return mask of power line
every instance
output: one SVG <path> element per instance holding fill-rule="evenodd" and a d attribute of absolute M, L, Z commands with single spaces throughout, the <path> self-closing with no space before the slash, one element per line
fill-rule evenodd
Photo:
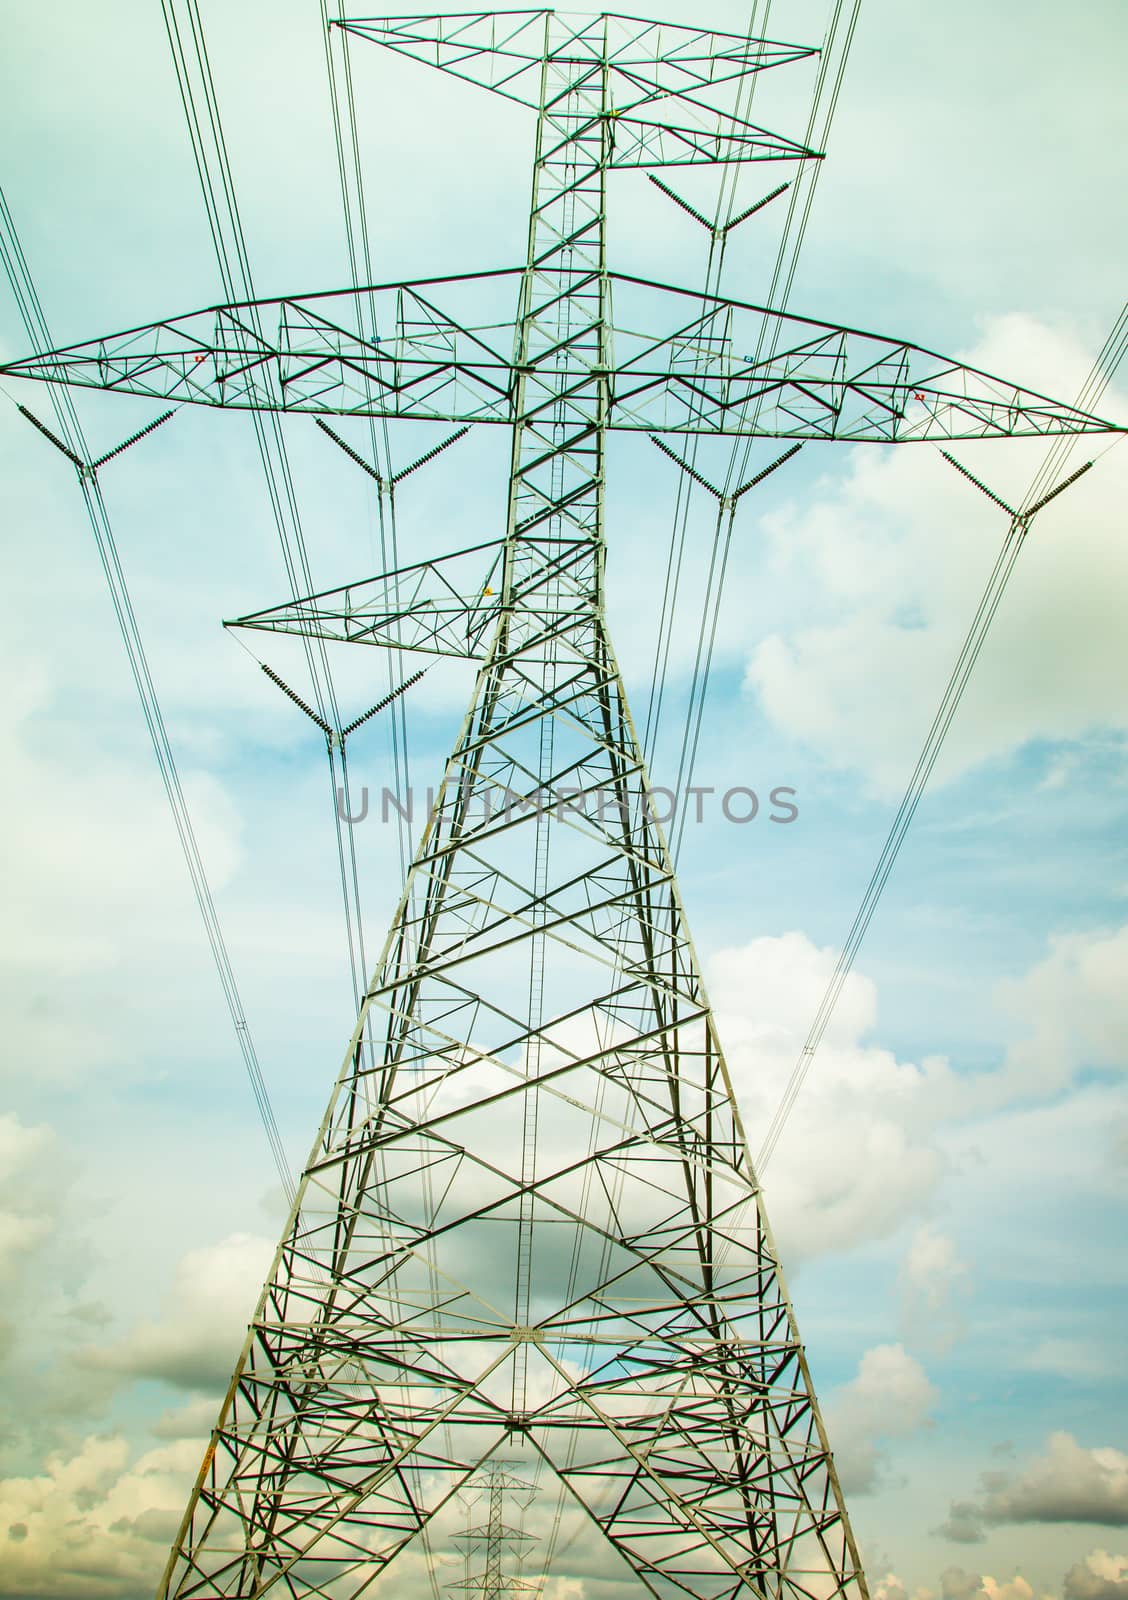
<path fill-rule="evenodd" d="M 257 1107 L 288 1203 L 292 1204 L 296 1192 L 264 1076 L 246 1016 L 175 761 L 108 514 L 82 427 L 69 390 L 57 384 L 47 385 L 61 440 L 36 423 L 76 465 L 78 482 L 129 665 L 196 900 Z M 5 197 L 0 189 L 0 255 L 31 345 L 40 352 L 54 348 L 46 318 Z"/>
<path fill-rule="evenodd" d="M 987 582 L 898 809 L 804 1043 L 766 1133 L 755 1164 L 761 1176 L 777 1146 L 788 1117 L 796 1101 L 892 870 L 1022 549 L 1034 515 L 1092 464 L 1087 464 L 1047 493 L 1048 487 L 1067 459 L 1076 441 L 1065 436 L 1055 440 L 1031 482 L 1018 510 L 1011 513 L 1010 525 Z M 1098 402 L 1128 348 L 1128 306 L 1127 302 L 1079 394 L 1078 405 L 1092 406 Z M 999 504 L 998 498 L 975 479 L 971 480 Z"/>
<path fill-rule="evenodd" d="M 722 176 L 707 269 L 705 294 L 718 291 L 730 228 L 789 187 L 790 198 L 766 303 L 785 310 L 823 161 L 803 163 L 795 181 L 776 190 L 739 216 L 735 216 L 735 200 L 740 164 Z M 696 627 L 697 645 L 682 733 L 675 795 L 683 798 L 693 780 L 733 529 L 733 517 L 718 514 L 713 535 L 705 593 Z M 643 742 L 647 760 L 653 762 L 661 719 L 683 569 L 692 484 L 678 484 Z M 853 0 L 841 50 L 837 53 L 845 0 L 836 0 L 826 31 L 804 139 L 805 146 L 825 151 L 861 7 L 861 0 Z M 722 494 L 747 473 L 753 441 L 750 437 L 742 445 L 734 440 Z M 685 810 L 684 803 L 672 844 L 676 861 L 684 838 Z M 754 75 L 742 92 L 747 97 L 742 109 L 746 116 L 757 81 Z M 692 478 L 699 440 L 693 439 L 688 473 Z M 765 334 L 762 330 L 754 360 L 762 360 Z M 770 354 L 774 354 L 781 324 L 777 320 Z M 750 15 L 749 34 L 755 29 L 757 6 Z M 768 0 L 762 24 L 766 30 L 771 4 Z"/>
<path fill-rule="evenodd" d="M 348 32 L 332 28 L 327 0 L 320 0 L 324 51 L 351 284 L 355 292 L 358 328 L 367 325 L 374 342 L 378 334 L 374 311 L 367 307 L 360 288 L 374 281 L 368 211 L 358 129 Z M 400 567 L 395 486 L 404 473 L 394 473 L 388 420 L 383 418 L 378 438 L 376 418 L 369 416 L 368 427 L 373 459 L 385 463 L 377 503 L 379 547 L 383 569 L 394 573 Z M 411 792 L 411 775 L 406 705 L 396 705 L 389 723 L 394 782 L 400 792 Z M 411 846 L 406 818 L 397 811 L 397 838 L 402 878 L 406 880 Z M 386 653 L 386 670 L 389 692 L 404 675 L 403 652 L 394 646 Z M 343 113 L 334 52 L 334 33 L 339 40 L 345 105 Z M 398 579 L 393 579 L 393 602 L 398 602 Z M 364 380 L 366 392 L 371 394 L 371 382 L 366 372 Z"/>
<path fill-rule="evenodd" d="M 177 81 L 221 279 L 227 297 L 250 302 L 255 299 L 254 283 L 198 0 L 160 0 Z M 319 720 L 334 731 L 327 743 L 333 818 L 352 987 L 358 1011 L 368 978 L 355 837 L 340 814 L 352 815 L 348 768 L 339 736 L 341 723 L 332 671 L 324 641 L 304 637 L 303 646 Z M 295 600 L 315 592 L 300 511 L 281 421 L 275 412 L 253 412 L 254 432 L 291 592 Z M 258 340 L 262 337 L 258 308 L 250 304 L 247 312 Z M 338 785 L 346 796 L 344 808 L 337 806 Z M 185 26 L 181 27 L 178 5 L 184 10 Z"/>

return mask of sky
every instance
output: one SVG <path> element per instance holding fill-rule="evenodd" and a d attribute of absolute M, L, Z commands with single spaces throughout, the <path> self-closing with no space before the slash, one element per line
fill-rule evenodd
<path fill-rule="evenodd" d="M 1125 447 L 1093 439 L 1069 458 L 1095 467 L 1036 520 L 894 875 L 763 1184 L 872 1590 L 882 1600 L 1128 1600 L 1128 1411 L 1122 1351 L 1128 1190 L 1128 942 Z M 152 1592 L 285 1210 L 205 943 L 71 469 L 0 395 L 4 696 L 0 698 L 3 1050 L 0 1141 L 0 1596 L 129 1600 Z M 730 824 L 714 806 L 684 833 L 681 886 L 754 1149 L 769 1125 L 1006 529 L 1006 517 L 929 447 L 809 447 L 740 505 L 695 781 L 797 791 L 795 822 Z M 789 305 L 806 314 L 903 337 L 1072 402 L 1123 303 L 1124 7 L 956 0 L 941 10 L 865 0 Z M 353 1016 L 324 746 L 219 621 L 284 600 L 287 587 L 247 417 L 188 410 L 102 472 L 103 489 L 252 1030 L 291 1161 L 300 1162 L 323 1107 Z M 99 10 L 55 0 L 5 19 L 0 176 L 56 340 L 63 343 L 215 302 L 220 291 L 158 6 L 127 0 Z M 521 109 L 358 47 L 356 87 L 377 275 L 386 279 L 515 264 L 522 258 L 532 123 Z M 259 292 L 305 292 L 347 281 L 317 4 L 202 7 Z M 644 720 L 677 471 L 637 438 L 615 442 L 608 494 L 609 618 L 638 720 Z M 399 537 L 422 555 L 498 536 L 505 503 L 505 434 L 481 429 L 403 487 Z M 317 585 L 379 570 L 378 526 L 367 482 L 306 419 L 286 432 Z M 636 173 L 614 178 L 609 243 L 617 268 L 693 286 L 704 274 L 703 234 Z M 711 536 L 709 507 L 697 501 L 653 776 L 661 784 L 675 769 Z M 471 686 L 466 667 L 431 672 L 409 698 L 412 774 L 420 792 L 438 775 Z M 356 829 L 369 943 L 377 945 L 398 893 L 397 838 L 373 810 Z M 771 207 L 732 236 L 723 288 L 751 302 L 765 294 L 781 221 Z M 1012 504 L 1041 464 L 1036 441 L 957 447 L 957 457 Z M 78 408 L 96 450 L 151 420 L 152 406 L 84 393 Z M 375 653 L 348 650 L 334 668 L 357 714 L 384 691 Z M 825 4 L 775 0 L 766 32 L 780 39 L 821 40 Z M 391 752 L 378 720 L 351 754 L 355 785 L 388 784 Z M 764 100 L 781 131 L 801 137 L 811 79 Z M 0 359 L 27 348 L 11 298 L 0 294 Z M 251 641 L 284 678 L 302 684 L 296 650 Z M 1100 410 L 1128 421 L 1128 376 Z M 740 7 L 717 0 L 715 26 L 746 27 Z M 581 1577 L 547 1600 L 592 1600 Z M 47 399 L 23 384 L 11 395 L 44 415 Z M 704 201 L 714 180 L 696 173 L 682 191 Z M 746 204 L 772 185 L 741 176 Z"/>

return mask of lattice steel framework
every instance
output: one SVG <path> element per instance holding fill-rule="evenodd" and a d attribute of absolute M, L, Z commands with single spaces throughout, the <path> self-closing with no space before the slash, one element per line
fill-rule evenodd
<path fill-rule="evenodd" d="M 603 618 L 605 444 L 611 429 L 888 442 L 1106 430 L 1101 421 L 904 343 L 609 273 L 606 260 L 606 179 L 611 168 L 744 160 L 805 161 L 817 153 L 725 113 L 718 96 L 738 78 L 812 53 L 797 47 L 608 15 L 576 19 L 535 11 L 346 21 L 348 31 L 520 101 L 538 112 L 527 262 L 513 271 L 211 309 L 11 365 L 9 373 L 217 406 L 500 424 L 513 429 L 505 539 L 244 618 L 245 625 L 480 659 L 477 683 L 158 1592 L 167 1597 L 358 1596 L 430 1535 L 452 1538 L 458 1491 L 518 1446 L 603 1541 L 610 1578 L 665 1600 L 858 1600 L 867 1590 L 661 828 L 646 809 L 647 776 Z M 496 310 L 510 284 L 519 289 L 516 320 Z"/>
<path fill-rule="evenodd" d="M 520 1600 L 521 1595 L 535 1591 L 534 1585 L 504 1570 L 506 1556 L 528 1545 L 531 1537 L 520 1528 L 505 1523 L 505 1499 L 526 1501 L 532 1486 L 508 1472 L 502 1462 L 492 1460 L 484 1468 L 479 1478 L 471 1481 L 471 1487 L 481 1490 L 481 1499 L 471 1505 L 471 1518 L 476 1512 L 485 1519 L 471 1524 L 456 1536 L 456 1542 L 466 1546 L 467 1577 L 450 1585 L 451 1593 L 478 1594 L 485 1600 Z"/>

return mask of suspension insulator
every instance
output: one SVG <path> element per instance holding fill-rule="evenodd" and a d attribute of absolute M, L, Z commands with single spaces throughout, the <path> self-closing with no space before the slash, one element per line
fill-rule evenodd
<path fill-rule="evenodd" d="M 320 716 L 265 663 L 261 663 L 263 672 L 281 689 L 283 693 L 307 715 L 325 734 L 327 738 L 332 738 L 332 731 L 328 725 Z"/>
<path fill-rule="evenodd" d="M 375 704 L 366 712 L 342 729 L 342 739 L 346 738 L 354 731 L 388 706 L 421 679 L 428 668 L 424 667 L 411 676 L 395 689 Z"/>
<path fill-rule="evenodd" d="M 107 462 L 121 454 L 134 444 L 154 431 L 175 415 L 175 408 L 166 411 L 147 425 L 130 436 L 113 449 L 91 463 L 91 470 L 95 471 Z"/>
<path fill-rule="evenodd" d="M 17 408 L 20 413 L 63 454 L 76 466 L 80 473 L 85 473 L 87 469 L 85 464 L 78 455 L 74 452 L 48 428 L 29 410 L 20 403 Z"/>

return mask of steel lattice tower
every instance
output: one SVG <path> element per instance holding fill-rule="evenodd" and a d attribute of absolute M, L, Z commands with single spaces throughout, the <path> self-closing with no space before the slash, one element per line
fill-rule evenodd
<path fill-rule="evenodd" d="M 470 1593 L 482 1596 L 482 1600 L 519 1600 L 519 1596 L 534 1590 L 534 1585 L 503 1571 L 505 1551 L 518 1549 L 530 1542 L 530 1537 L 519 1528 L 507 1525 L 504 1520 L 506 1494 L 524 1494 L 533 1487 L 510 1474 L 503 1463 L 493 1460 L 484 1469 L 479 1479 L 471 1481 L 470 1488 L 479 1487 L 483 1493 L 485 1522 L 470 1525 L 456 1536 L 456 1542 L 467 1545 L 466 1558 L 468 1568 L 475 1554 L 480 1551 L 481 1571 L 469 1572 L 465 1579 L 450 1586 L 452 1593 Z"/>
<path fill-rule="evenodd" d="M 513 433 L 505 539 L 244 618 L 246 626 L 480 659 L 477 682 L 159 1589 L 160 1597 L 358 1596 L 451 1517 L 459 1490 L 517 1447 L 605 1539 L 612 1574 L 663 1600 L 859 1600 L 867 1589 L 661 828 L 647 809 L 647 775 L 604 620 L 604 455 L 610 430 L 896 442 L 1106 430 L 1099 420 L 905 344 L 610 273 L 605 254 L 609 170 L 736 160 L 804 161 L 815 153 L 719 110 L 716 94 L 747 74 L 811 54 L 802 48 L 607 15 L 574 19 L 538 11 L 344 22 L 349 30 L 522 102 L 538 113 L 527 262 L 507 272 L 216 308 L 11 365 L 10 374 L 228 407 L 506 425 Z M 498 348 L 497 316 L 473 315 L 474 296 L 520 283 L 511 349 Z"/>

